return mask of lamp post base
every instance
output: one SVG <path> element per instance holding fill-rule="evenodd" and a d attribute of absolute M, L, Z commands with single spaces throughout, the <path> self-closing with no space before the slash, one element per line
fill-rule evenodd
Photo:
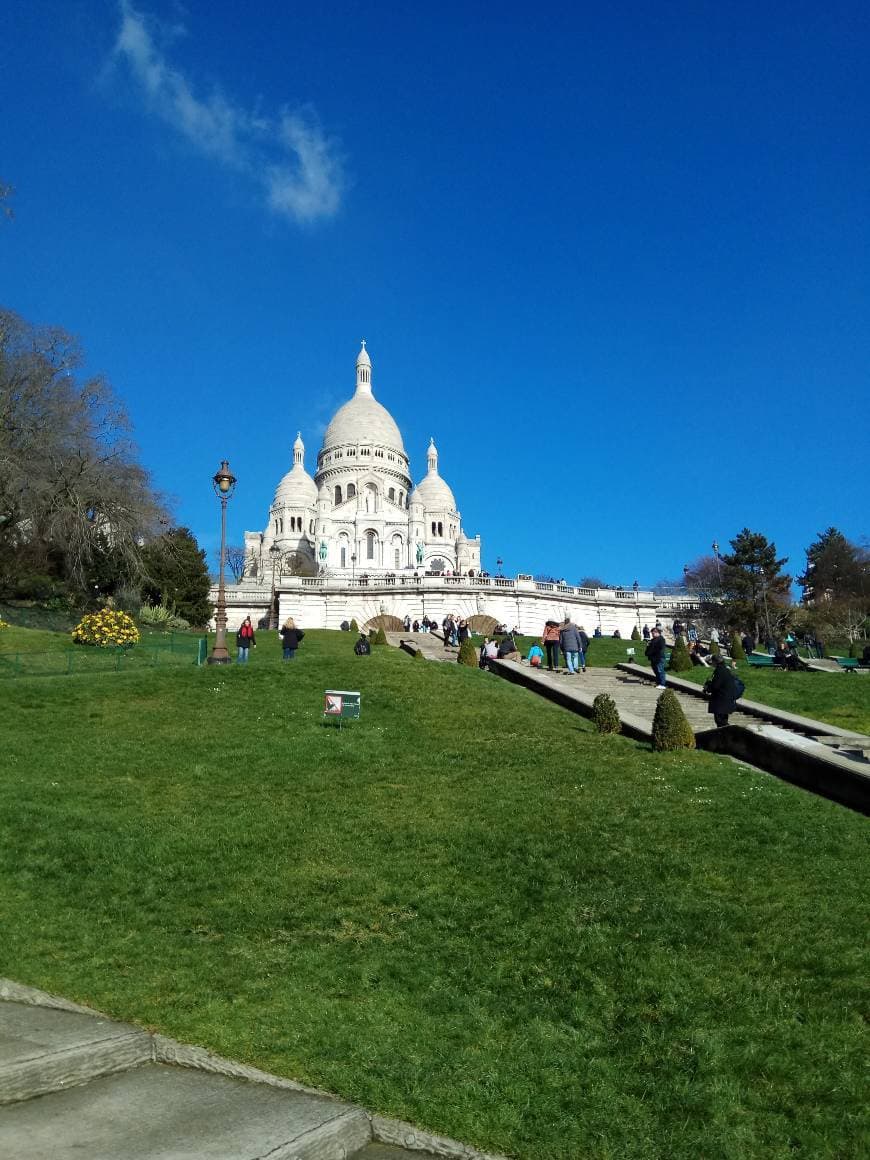
<path fill-rule="evenodd" d="M 226 652 L 222 655 L 216 655 L 214 651 L 207 659 L 206 662 L 208 665 L 221 664 L 232 664 L 232 659 Z"/>

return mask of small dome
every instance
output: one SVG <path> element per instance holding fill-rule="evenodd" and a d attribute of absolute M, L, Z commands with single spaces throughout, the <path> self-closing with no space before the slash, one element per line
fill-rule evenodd
<path fill-rule="evenodd" d="M 456 511 L 456 501 L 451 489 L 445 481 L 435 472 L 430 472 L 415 488 L 411 497 L 411 502 L 417 501 L 422 503 L 425 510 L 440 510 Z"/>
<path fill-rule="evenodd" d="M 317 489 L 313 479 L 298 463 L 282 479 L 277 487 L 272 507 L 310 507 L 316 503 L 317 495 Z"/>

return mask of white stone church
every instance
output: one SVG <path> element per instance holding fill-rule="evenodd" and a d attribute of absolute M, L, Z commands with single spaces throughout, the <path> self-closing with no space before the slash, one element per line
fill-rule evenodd
<path fill-rule="evenodd" d="M 304 468 L 304 447 L 300 433 L 293 446 L 293 466 L 277 486 L 265 531 L 244 533 L 248 576 L 270 574 L 273 564 L 278 574 L 340 577 L 379 576 L 421 573 L 475 575 L 480 571 L 480 537 L 469 540 L 463 532 L 454 494 L 439 473 L 437 448 L 431 440 L 427 457 L 427 474 L 415 488 L 412 483 L 409 460 L 398 426 L 386 408 L 373 396 L 371 360 L 364 341 L 356 361 L 356 384 L 354 396 L 339 408 L 326 429 L 313 479 Z"/>
<path fill-rule="evenodd" d="M 277 486 L 265 530 L 245 532 L 245 570 L 241 581 L 226 588 L 228 624 L 232 632 L 247 614 L 261 627 L 275 627 L 290 615 L 304 628 L 337 628 L 355 618 L 360 627 L 401 629 L 404 618 L 441 621 L 448 613 L 469 619 L 475 629 L 487 633 L 500 623 L 534 635 L 540 632 L 545 620 L 570 616 L 590 632 L 629 634 L 669 608 L 682 609 L 682 601 L 664 601 L 636 585 L 601 590 L 536 579 L 529 573 L 508 577 L 481 572 L 481 537 L 467 538 L 453 492 L 440 474 L 437 448 L 429 442 L 426 476 L 414 487 L 408 454 L 395 420 L 373 394 L 371 360 L 363 342 L 356 362 L 355 394 L 337 410 L 326 430 L 313 477 L 304 468 L 305 449 L 300 434 L 293 445 L 293 466 Z M 217 601 L 217 585 L 210 598 Z"/>

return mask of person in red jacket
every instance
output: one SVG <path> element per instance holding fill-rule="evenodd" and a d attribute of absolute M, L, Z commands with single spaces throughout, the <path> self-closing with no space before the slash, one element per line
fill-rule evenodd
<path fill-rule="evenodd" d="M 247 616 L 242 623 L 237 633 L 237 646 L 238 650 L 237 663 L 247 663 L 249 655 L 249 649 L 256 646 L 255 634 L 250 616 Z"/>
<path fill-rule="evenodd" d="M 547 620 L 542 635 L 542 642 L 546 651 L 548 671 L 558 671 L 559 665 L 560 637 L 560 631 L 558 623 L 553 620 Z"/>

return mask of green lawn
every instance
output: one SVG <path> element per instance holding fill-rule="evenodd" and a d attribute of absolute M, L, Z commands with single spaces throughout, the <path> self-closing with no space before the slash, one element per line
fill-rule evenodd
<path fill-rule="evenodd" d="M 163 633 L 142 629 L 140 643 L 128 650 L 104 649 L 76 644 L 69 633 L 11 626 L 0 631 L 0 680 L 33 676 L 49 676 L 112 673 L 166 665 L 192 665 L 196 663 L 199 637 L 192 633 Z"/>
<path fill-rule="evenodd" d="M 0 736 L 5 772 L 0 785 L 0 972 L 268 1069 L 331 1089 L 374 1109 L 518 1158 L 855 1158 L 866 1154 L 863 922 L 869 886 L 865 818 L 712 754 L 657 754 L 624 738 L 598 737 L 588 723 L 476 669 L 420 662 L 390 648 L 356 659 L 350 635 L 311 631 L 293 663 L 280 664 L 277 637 L 264 633 L 248 667 L 157 669 L 103 676 L 4 681 Z M 338 730 L 319 716 L 324 688 L 361 689 L 363 719 Z"/>

